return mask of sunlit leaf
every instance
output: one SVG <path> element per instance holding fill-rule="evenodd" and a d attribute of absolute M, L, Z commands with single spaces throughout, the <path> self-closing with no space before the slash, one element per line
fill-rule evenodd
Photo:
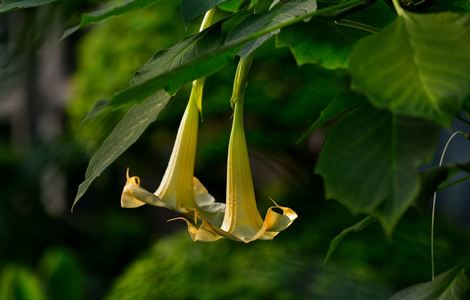
<path fill-rule="evenodd" d="M 118 157 L 137 140 L 146 128 L 154 121 L 170 99 L 170 95 L 163 91 L 158 91 L 153 96 L 142 102 L 133 106 L 105 140 L 99 149 L 95 153 L 91 159 L 87 168 L 84 181 L 80 184 L 74 202 L 74 206 L 84 194 L 92 182 Z"/>
<path fill-rule="evenodd" d="M 326 196 L 331 199 L 336 199 L 355 213 L 366 213 L 376 215 L 387 233 L 390 234 L 398 220 L 413 202 L 419 191 L 420 185 L 418 167 L 431 159 L 437 142 L 438 128 L 428 122 L 412 118 L 395 116 L 386 111 L 374 109 L 368 106 L 363 106 L 353 111 L 333 127 L 330 131 L 320 156 L 316 171 L 324 177 L 326 189 Z"/>
<path fill-rule="evenodd" d="M 127 0 L 120 4 L 111 6 L 92 12 L 83 14 L 79 24 L 68 29 L 64 32 L 62 38 L 65 38 L 72 34 L 83 27 L 92 24 L 97 23 L 111 17 L 120 15 L 136 9 L 141 8 L 154 3 L 158 2 L 158 0 Z"/>
<path fill-rule="evenodd" d="M 470 91 L 470 23 L 470 15 L 453 13 L 421 14 L 422 15 L 406 12 L 380 34 L 365 38 L 357 45 L 351 54 L 349 64 L 353 79 L 353 87 L 366 94 L 371 102 L 378 107 L 386 107 L 395 113 L 425 118 L 447 126 L 455 114 L 461 107 L 464 99 Z"/>
<path fill-rule="evenodd" d="M 470 264 L 467 263 L 462 266 L 454 268 L 438 276 L 432 281 L 417 284 L 407 288 L 395 294 L 390 300 L 414 300 L 437 299 L 455 300 L 470 299 Z"/>

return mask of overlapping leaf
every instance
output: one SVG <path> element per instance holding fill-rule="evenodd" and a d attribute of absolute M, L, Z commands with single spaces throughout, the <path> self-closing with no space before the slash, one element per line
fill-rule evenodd
<path fill-rule="evenodd" d="M 163 88 L 172 93 L 184 84 L 192 80 L 212 74 L 234 58 L 240 46 L 278 29 L 301 21 L 305 18 L 332 12 L 361 2 L 361 0 L 354 0 L 325 8 L 321 11 L 316 11 L 296 17 L 284 18 L 281 23 L 268 21 L 276 17 L 268 11 L 269 19 L 263 14 L 258 15 L 249 22 L 245 22 L 242 28 L 232 33 L 232 38 L 219 46 L 199 51 L 197 45 L 215 45 L 218 41 L 212 41 L 221 26 L 220 22 L 198 34 L 187 38 L 181 42 L 166 50 L 160 51 L 149 61 L 148 65 L 143 67 L 137 75 L 133 86 L 114 95 L 110 100 L 108 107 L 116 107 L 127 104 L 138 103 L 150 95 L 156 90 Z M 306 1 L 296 1 L 300 6 L 304 6 Z M 268 26 L 263 28 L 262 24 Z M 159 70 L 163 67 L 164 71 Z"/>
<path fill-rule="evenodd" d="M 470 28 L 470 14 L 444 13 L 418 15 L 404 11 L 404 15 L 400 17 L 382 33 L 363 39 L 355 48 L 350 57 L 350 69 L 353 79 L 353 87 L 366 94 L 371 102 L 378 107 L 388 108 L 395 113 L 429 119 L 446 126 L 461 107 L 464 99 L 470 92 Z"/>
<path fill-rule="evenodd" d="M 90 161 L 86 171 L 84 182 L 81 183 L 74 201 L 74 206 L 84 194 L 92 182 L 118 157 L 137 140 L 144 131 L 158 116 L 161 111 L 166 105 L 171 96 L 164 91 L 158 91 L 152 96 L 131 108 L 106 139 L 101 146 L 96 152 Z"/>
<path fill-rule="evenodd" d="M 110 6 L 94 12 L 88 13 L 84 13 L 79 24 L 68 29 L 63 34 L 62 38 L 65 38 L 72 34 L 81 28 L 88 25 L 102 21 L 110 17 L 120 15 L 126 13 L 135 9 L 141 8 L 153 3 L 155 3 L 159 0 L 128 0 L 123 3 L 116 5 Z"/>
<path fill-rule="evenodd" d="M 412 118 L 395 116 L 385 111 L 372 108 L 368 106 L 363 106 L 353 111 L 332 128 L 320 156 L 316 171 L 323 176 L 326 188 L 326 196 L 331 199 L 336 199 L 355 213 L 365 213 L 377 216 L 386 232 L 390 235 L 398 220 L 413 202 L 419 192 L 420 182 L 418 167 L 427 162 L 432 158 L 437 140 L 438 128 L 428 122 Z"/>
<path fill-rule="evenodd" d="M 394 15 L 387 5 L 378 0 L 375 4 L 347 17 L 347 19 L 337 21 L 336 23 L 330 20 L 320 19 L 314 19 L 309 22 L 304 24 L 299 24 L 285 29 L 277 36 L 276 45 L 279 47 L 289 47 L 294 55 L 298 65 L 310 63 L 315 64 L 319 64 L 326 68 L 332 69 L 339 68 L 346 68 L 349 55 L 352 50 L 354 45 L 362 38 L 375 31 L 384 27 L 394 20 Z"/>
<path fill-rule="evenodd" d="M 236 29 L 231 32 L 227 38 L 227 42 L 239 40 L 265 28 L 272 28 L 292 20 L 297 17 L 308 14 L 315 11 L 317 7 L 316 0 L 294 0 L 284 4 L 278 4 L 271 10 L 266 13 L 259 15 L 252 15 L 246 18 Z M 260 46 L 274 34 L 279 32 L 277 30 L 268 33 L 245 46 L 240 53 L 241 56 L 246 56 Z"/>

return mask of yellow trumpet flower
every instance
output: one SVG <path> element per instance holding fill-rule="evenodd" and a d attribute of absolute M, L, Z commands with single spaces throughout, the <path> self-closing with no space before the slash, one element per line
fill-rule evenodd
<path fill-rule="evenodd" d="M 209 194 L 207 190 L 199 181 L 196 177 L 193 177 L 198 132 L 199 114 L 201 110 L 204 78 L 193 81 L 190 97 L 180 124 L 175 142 L 168 165 L 160 185 L 157 190 L 153 194 L 140 187 L 140 179 L 136 176 L 130 177 L 127 171 L 127 181 L 121 197 L 121 206 L 125 208 L 132 208 L 141 206 L 147 203 L 151 205 L 165 207 L 183 213 L 195 212 L 214 221 L 222 218 L 225 204 L 219 203 L 215 203 L 215 199 Z M 201 31 L 211 23 L 215 10 L 213 9 L 206 13 L 201 26 Z"/>
<path fill-rule="evenodd" d="M 214 241 L 223 237 L 247 243 L 259 239 L 271 240 L 281 231 L 285 229 L 297 218 L 297 214 L 290 208 L 279 206 L 273 201 L 275 205 L 269 208 L 264 220 L 258 211 L 256 203 L 244 131 L 243 114 L 244 91 L 246 84 L 246 78 L 253 56 L 251 55 L 245 58 L 241 58 L 237 70 L 231 102 L 234 107 L 234 114 L 228 152 L 227 173 L 226 205 L 223 220 L 219 222 L 202 218 L 202 223 L 198 228 L 185 218 L 177 218 L 185 221 L 188 226 L 188 231 L 194 241 Z"/>

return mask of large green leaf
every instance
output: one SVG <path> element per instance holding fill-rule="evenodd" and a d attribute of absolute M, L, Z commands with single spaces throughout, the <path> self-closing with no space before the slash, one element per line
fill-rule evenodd
<path fill-rule="evenodd" d="M 243 21 L 231 32 L 227 38 L 227 42 L 239 39 L 254 33 L 265 28 L 275 27 L 276 26 L 294 19 L 294 18 L 314 12 L 317 8 L 316 0 L 295 0 L 287 2 L 286 4 L 279 3 L 272 10 L 260 15 L 250 15 Z M 240 53 L 241 56 L 246 56 L 260 46 L 273 35 L 278 33 L 278 29 L 277 31 L 272 31 L 261 37 L 249 43 L 244 47 Z"/>
<path fill-rule="evenodd" d="M 432 281 L 417 284 L 407 288 L 395 294 L 390 300 L 396 300 L 400 299 L 407 300 L 424 300 L 431 299 L 454 300 L 470 299 L 470 263 L 467 263 L 462 266 L 454 268 L 438 276 Z"/>
<path fill-rule="evenodd" d="M 386 111 L 372 108 L 368 106 L 363 106 L 354 110 L 331 129 L 319 159 L 316 172 L 323 176 L 326 188 L 326 197 L 337 200 L 355 213 L 362 213 L 373 214 L 377 216 L 387 234 L 391 234 L 396 223 L 406 210 L 413 202 L 420 189 L 419 166 L 429 161 L 433 156 L 438 134 L 438 128 L 426 121 L 393 115 Z"/>
<path fill-rule="evenodd" d="M 72 34 L 83 27 L 88 25 L 102 21 L 108 18 L 113 16 L 117 16 L 123 14 L 132 10 L 144 7 L 150 4 L 156 3 L 159 0 L 127 0 L 122 3 L 109 6 L 105 8 L 89 13 L 84 13 L 82 16 L 79 24 L 68 29 L 63 34 L 62 38 L 65 38 Z"/>
<path fill-rule="evenodd" d="M 59 1 L 61 0 L 3 0 L 0 4 L 0 13 L 16 9 L 35 7 L 45 5 L 54 2 Z"/>
<path fill-rule="evenodd" d="M 158 53 L 141 69 L 132 86 L 114 95 L 110 100 L 108 107 L 116 107 L 138 103 L 150 95 L 156 90 L 163 88 L 172 93 L 184 84 L 198 78 L 207 76 L 218 70 L 228 62 L 232 60 L 238 51 L 240 46 L 271 32 L 301 21 L 307 18 L 323 14 L 327 14 L 362 3 L 367 0 L 352 0 L 292 18 L 288 18 L 280 23 L 269 23 L 268 27 L 259 27 L 260 19 L 264 18 L 263 14 L 259 15 L 248 23 L 244 23 L 244 34 L 237 34 L 228 41 L 215 47 L 208 48 L 201 45 L 215 45 L 218 41 L 216 33 L 219 32 L 220 22 L 200 33 L 185 39 L 181 42 L 168 49 Z M 199 49 L 200 44 L 203 49 Z"/>
<path fill-rule="evenodd" d="M 349 16 L 345 19 L 333 22 L 333 21 L 322 19 L 314 19 L 307 23 L 301 24 L 286 28 L 278 35 L 276 42 L 277 47 L 289 47 L 299 65 L 310 63 L 323 65 L 321 66 L 331 69 L 347 67 L 347 63 L 349 55 L 357 41 L 371 33 L 377 31 L 393 21 L 394 15 L 385 3 L 379 0 L 375 4 Z"/>
<path fill-rule="evenodd" d="M 447 13 L 425 14 L 420 15 L 408 12 L 404 12 L 393 24 L 380 34 L 368 37 L 359 42 L 351 54 L 349 64 L 349 68 L 353 78 L 353 87 L 366 94 L 372 103 L 378 107 L 385 107 L 396 113 L 424 118 L 435 121 L 443 125 L 449 125 L 454 115 L 461 107 L 464 99 L 470 91 L 470 14 Z"/>
<path fill-rule="evenodd" d="M 80 184 L 72 209 L 80 198 L 82 197 L 92 182 L 118 157 L 137 140 L 144 131 L 157 117 L 161 111 L 166 105 L 170 99 L 170 95 L 164 91 L 158 91 L 153 96 L 142 102 L 133 106 L 119 123 L 105 140 L 101 146 L 92 157 L 87 168 L 85 175 L 85 180 Z"/>
<path fill-rule="evenodd" d="M 185 23 L 188 23 L 195 18 L 203 14 L 212 8 L 228 0 L 182 0 L 181 9 L 181 13 Z"/>

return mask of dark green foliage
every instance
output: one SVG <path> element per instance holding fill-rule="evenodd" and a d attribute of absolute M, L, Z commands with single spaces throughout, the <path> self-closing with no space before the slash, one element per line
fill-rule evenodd
<path fill-rule="evenodd" d="M 320 157 L 316 171 L 324 177 L 327 198 L 336 199 L 355 213 L 366 213 L 376 215 L 389 235 L 401 216 L 414 201 L 419 191 L 420 184 L 419 179 L 418 167 L 430 161 L 433 156 L 438 132 L 438 128 L 426 121 L 393 115 L 386 111 L 378 110 L 367 105 L 356 109 L 338 123 L 331 129 L 322 153 Z"/>

